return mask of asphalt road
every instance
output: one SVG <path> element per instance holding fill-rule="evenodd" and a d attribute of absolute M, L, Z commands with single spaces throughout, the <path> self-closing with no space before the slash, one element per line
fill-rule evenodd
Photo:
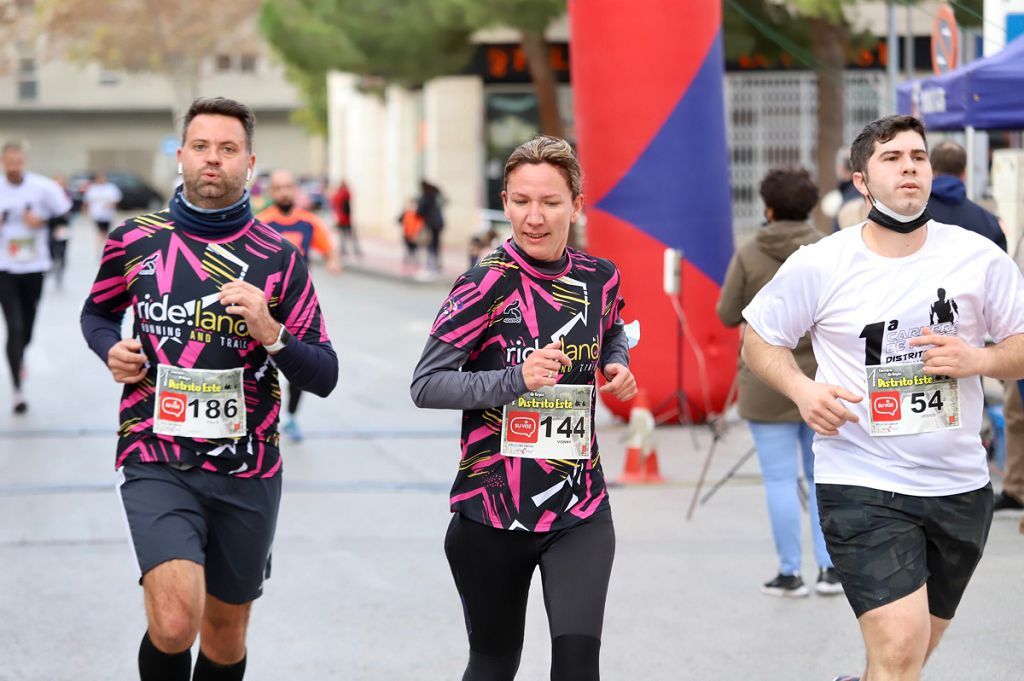
<path fill-rule="evenodd" d="M 352 272 L 333 278 L 321 269 L 315 273 L 331 336 L 342 360 L 339 388 L 326 400 L 306 396 L 301 421 L 308 439 L 285 448 L 285 492 L 275 548 L 273 575 L 252 614 L 247 679 L 458 680 L 465 664 L 467 647 L 460 606 L 443 553 L 442 540 L 449 518 L 446 499 L 457 460 L 458 414 L 416 410 L 408 396 L 408 380 L 446 286 L 442 283 L 424 285 Z M 123 519 L 113 493 L 114 430 L 119 389 L 81 339 L 76 318 L 99 258 L 88 224 L 76 224 L 67 279 L 61 291 L 48 282 L 35 342 L 28 353 L 28 415 L 12 416 L 7 395 L 0 389 L 0 681 L 50 681 L 135 678 L 135 656 L 145 621 Z M 660 428 L 659 453 L 668 484 L 652 487 L 621 487 L 611 490 L 618 541 L 604 634 L 602 665 L 604 679 L 820 681 L 861 669 L 864 654 L 856 622 L 843 597 L 785 600 L 762 596 L 757 588 L 777 571 L 756 461 L 750 459 L 688 523 L 684 517 L 710 438 L 706 428 Z M 924 674 L 929 681 L 1024 679 L 1021 613 L 1024 609 L 1024 540 L 1014 520 L 996 519 L 987 552 L 950 631 Z M 538 578 L 532 596 L 520 679 L 547 679 L 548 638 Z M 710 478 L 715 481 L 750 449 L 750 436 L 741 422 L 731 424 L 712 462 Z M 621 472 L 623 426 L 602 415 L 598 424 L 609 478 Z M 817 574 L 809 548 L 805 546 L 804 576 Z M 9 379 L 3 365 L 0 386 Z"/>

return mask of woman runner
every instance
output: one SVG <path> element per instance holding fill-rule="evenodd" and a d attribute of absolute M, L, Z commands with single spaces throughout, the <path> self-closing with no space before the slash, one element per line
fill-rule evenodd
<path fill-rule="evenodd" d="M 637 393 L 621 318 L 620 273 L 610 261 L 593 257 L 567 247 L 568 234 L 583 205 L 581 170 L 571 146 L 562 139 L 540 136 L 516 148 L 506 163 L 502 199 L 514 236 L 460 277 L 439 312 L 412 381 L 412 397 L 419 407 L 463 410 L 462 457 L 451 495 L 452 518 L 444 546 L 463 605 L 471 650 L 463 681 L 511 680 L 516 676 L 523 642 L 527 599 L 532 574 L 539 565 L 552 641 L 551 680 L 599 680 L 599 655 L 604 609 L 615 546 L 612 518 L 593 425 L 595 378 L 599 370 L 608 382 L 599 390 L 626 401 Z"/>

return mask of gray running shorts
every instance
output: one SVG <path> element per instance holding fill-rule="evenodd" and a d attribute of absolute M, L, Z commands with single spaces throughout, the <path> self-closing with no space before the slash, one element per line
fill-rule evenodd
<path fill-rule="evenodd" d="M 868 611 L 907 596 L 926 584 L 930 614 L 943 619 L 952 619 L 969 581 L 980 559 L 987 540 L 993 512 L 993 496 L 991 484 L 974 491 L 947 496 L 920 497 L 855 486 L 818 483 L 816 488 L 821 524 L 829 553 L 838 572 L 848 600 L 858 618 Z"/>
<path fill-rule="evenodd" d="M 281 475 L 270 478 L 240 478 L 220 473 L 204 471 L 197 467 L 184 470 L 162 463 L 132 463 L 120 469 L 117 491 L 123 507 L 137 561 L 140 578 L 157 565 L 172 559 L 185 559 L 204 566 L 207 593 L 230 604 L 244 604 L 260 596 L 264 580 L 270 576 L 272 547 L 281 495 Z"/>

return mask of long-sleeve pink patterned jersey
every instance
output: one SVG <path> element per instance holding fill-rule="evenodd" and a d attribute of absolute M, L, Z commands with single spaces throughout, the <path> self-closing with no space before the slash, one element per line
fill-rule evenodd
<path fill-rule="evenodd" d="M 330 346 L 318 299 L 305 263 L 299 252 L 273 229 L 255 220 L 225 239 L 214 241 L 201 239 L 176 228 L 166 211 L 133 218 L 111 232 L 86 306 L 116 320 L 130 307 L 134 314 L 134 337 L 140 341 L 150 370 L 140 383 L 125 385 L 120 406 L 120 422 L 116 464 L 162 462 L 186 464 L 241 477 L 272 477 L 282 470 L 277 427 L 281 393 L 277 369 L 262 345 L 250 336 L 243 317 L 228 313 L 217 298 L 222 284 L 241 279 L 264 291 L 271 315 L 304 343 Z M 246 433 L 238 438 L 206 439 L 153 433 L 157 368 L 159 364 L 188 369 L 241 369 L 246 415 Z"/>
<path fill-rule="evenodd" d="M 499 370 L 520 364 L 536 349 L 558 340 L 573 366 L 559 375 L 560 383 L 593 386 L 600 363 L 605 333 L 621 319 L 620 274 L 612 263 L 567 248 L 568 260 L 563 271 L 548 275 L 534 268 L 507 242 L 458 279 L 442 307 L 430 332 L 433 338 L 469 352 L 462 372 Z M 497 404 L 491 408 L 463 410 L 461 440 L 462 459 L 451 493 L 451 508 L 472 520 L 497 528 L 547 532 L 571 526 L 610 506 L 595 435 L 591 429 L 590 458 L 579 460 L 534 459 L 505 456 L 500 451 L 503 405 Z"/>

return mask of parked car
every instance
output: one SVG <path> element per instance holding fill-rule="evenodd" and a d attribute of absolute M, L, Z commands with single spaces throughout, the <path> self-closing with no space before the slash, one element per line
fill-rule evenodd
<path fill-rule="evenodd" d="M 122 199 L 118 205 L 118 210 L 135 210 L 139 209 L 154 210 L 161 208 L 166 204 L 162 195 L 154 189 L 137 174 L 127 171 L 110 171 L 106 173 L 108 180 L 117 186 L 122 194 Z M 95 176 L 95 171 L 87 171 L 74 174 L 69 181 L 68 188 L 73 204 L 73 210 L 78 211 L 82 209 L 82 198 Z"/>

